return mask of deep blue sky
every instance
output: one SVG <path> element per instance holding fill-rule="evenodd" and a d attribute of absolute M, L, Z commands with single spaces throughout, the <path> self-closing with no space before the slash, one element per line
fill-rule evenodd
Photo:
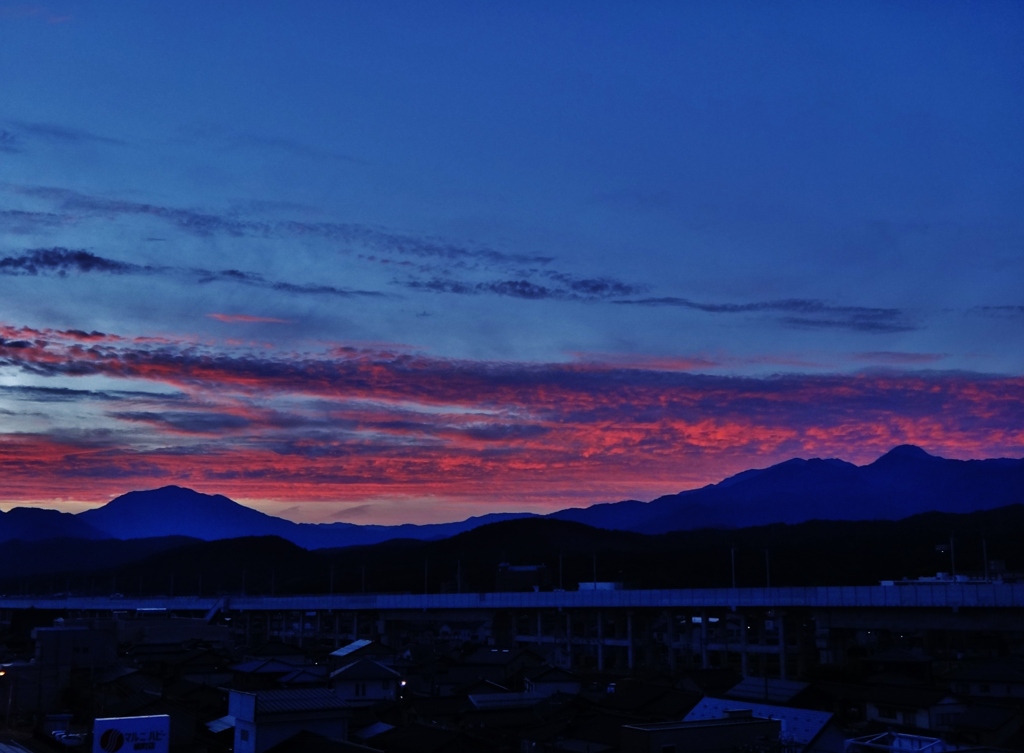
<path fill-rule="evenodd" d="M 0 322 L 12 337 L 74 329 L 122 339 L 157 337 L 180 356 L 177 376 L 127 374 L 117 365 L 83 376 L 73 347 L 59 375 L 11 349 L 0 357 L 0 405 L 12 464 L 26 452 L 17 442 L 144 455 L 152 470 L 97 472 L 95 491 L 76 479 L 46 490 L 26 482 L 19 499 L 93 501 L 120 490 L 173 480 L 262 500 L 344 498 L 381 517 L 456 518 L 454 511 L 577 503 L 675 490 L 793 454 L 839 454 L 859 460 L 900 440 L 925 441 L 952 455 L 1022 454 L 1020 377 L 1024 370 L 1024 9 L 1020 2 L 526 3 L 0 2 Z M 342 381 L 330 407 L 310 403 L 310 390 L 247 382 L 244 395 L 196 378 L 188 354 L 231 359 L 311 359 L 330 371 L 348 347 L 393 364 L 403 353 L 483 371 L 526 369 L 549 375 L 571 367 L 629 373 L 596 390 L 614 403 L 615 417 L 550 416 L 524 396 L 427 397 L 412 376 L 373 420 L 362 413 L 373 397 Z M 933 407 L 912 407 L 888 394 L 824 419 L 839 398 L 821 398 L 823 414 L 751 418 L 733 434 L 717 435 L 727 420 L 707 407 L 685 415 L 650 413 L 680 386 L 651 387 L 662 375 L 682 373 L 725 379 L 727 405 L 751 384 L 770 391 L 778 379 L 884 379 L 897 390 L 921 378 L 1002 385 L 983 411 L 963 403 L 966 388 Z M 158 462 L 153 455 L 208 456 L 212 442 L 281 459 L 289 469 L 311 453 L 345 466 L 353 456 L 401 452 L 415 470 L 307 477 L 321 492 L 290 496 L 227 476 Z M 439 487 L 445 451 L 462 463 L 530 451 L 522 471 L 492 488 L 493 468 Z M 583 459 L 607 451 L 623 462 L 589 486 L 590 467 L 548 484 L 543 453 L 556 446 Z M 629 425 L 629 443 L 559 439 L 539 448 L 526 441 L 568 424 L 592 438 Z M 665 464 L 629 476 L 629 463 L 649 460 L 649 442 L 663 448 Z M 111 396 L 113 390 L 156 391 L 174 407 Z M 80 390 L 76 399 L 25 395 L 35 387 Z M 653 393 L 635 402 L 628 387 L 634 377 Z M 392 413 L 400 408 L 416 415 L 412 434 Z M 480 425 L 489 445 L 465 445 Z"/>

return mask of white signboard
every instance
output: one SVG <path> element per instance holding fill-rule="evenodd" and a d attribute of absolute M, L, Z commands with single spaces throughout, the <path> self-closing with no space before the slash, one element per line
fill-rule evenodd
<path fill-rule="evenodd" d="M 95 720 L 93 731 L 93 753 L 131 753 L 135 751 L 143 751 L 155 753 L 168 753 L 169 748 L 170 718 L 167 714 L 146 716 L 111 718 L 99 718 Z"/>

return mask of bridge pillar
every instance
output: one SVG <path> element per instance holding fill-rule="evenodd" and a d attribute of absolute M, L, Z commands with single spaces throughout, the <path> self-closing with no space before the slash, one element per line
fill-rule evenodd
<path fill-rule="evenodd" d="M 633 630 L 633 612 L 627 612 L 627 667 L 631 672 L 634 668 L 634 653 Z"/>
<path fill-rule="evenodd" d="M 570 613 L 566 610 L 566 640 L 567 668 L 571 670 L 573 665 L 572 638 L 572 626 Z"/>
<path fill-rule="evenodd" d="M 676 638 L 675 621 L 673 612 L 669 611 L 664 615 L 667 622 L 667 643 L 670 672 L 674 676 L 677 668 L 677 664 L 675 646 Z"/>
<path fill-rule="evenodd" d="M 707 669 L 710 665 L 707 645 L 708 641 L 708 615 L 706 609 L 701 609 L 701 619 L 700 636 L 702 668 Z"/>
<path fill-rule="evenodd" d="M 781 610 L 778 614 L 778 633 L 779 655 L 780 677 L 783 681 L 787 679 L 786 656 L 785 616 Z"/>
<path fill-rule="evenodd" d="M 740 612 L 738 615 L 740 619 L 741 657 L 741 674 L 744 679 L 749 675 L 747 641 L 747 619 L 745 613 Z"/>

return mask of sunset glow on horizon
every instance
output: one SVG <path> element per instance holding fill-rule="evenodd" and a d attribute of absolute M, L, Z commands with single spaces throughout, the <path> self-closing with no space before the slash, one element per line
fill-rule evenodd
<path fill-rule="evenodd" d="M 98 502 L 129 490 L 173 483 L 237 498 L 308 504 L 291 514 L 299 520 L 353 519 L 359 522 L 433 522 L 500 510 L 546 511 L 623 498 L 646 499 L 718 481 L 731 473 L 796 457 L 835 457 L 867 463 L 897 444 L 916 444 L 946 457 L 974 458 L 1014 454 L 1024 443 L 1024 427 L 1011 418 L 1023 410 L 1024 378 L 957 373 L 895 372 L 747 377 L 658 369 L 646 362 L 633 369 L 620 363 L 521 363 L 465 361 L 399 351 L 333 346 L 307 352 L 277 352 L 256 346 L 4 327 L 0 344 L 0 365 L 23 375 L 23 382 L 1 385 L 0 392 L 26 416 L 55 415 L 74 405 L 76 427 L 58 421 L 48 432 L 9 432 L 0 442 L 7 500 L 61 499 Z M 105 387 L 76 384 L 97 377 L 107 380 Z M 376 510 L 366 502 L 389 499 Z"/>

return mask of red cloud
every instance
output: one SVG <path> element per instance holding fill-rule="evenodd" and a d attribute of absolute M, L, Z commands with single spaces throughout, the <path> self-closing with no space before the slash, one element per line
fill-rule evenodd
<path fill-rule="evenodd" d="M 698 374 L 677 370 L 684 362 L 519 364 L 434 358 L 385 345 L 360 348 L 334 346 L 322 352 L 282 353 L 167 338 L 127 340 L 98 333 L 59 332 L 0 326 L 0 367 L 74 384 L 78 376 L 100 375 L 122 380 L 130 393 L 91 394 L 78 400 L 79 425 L 41 426 L 36 433 L 0 434 L 0 465 L 8 499 L 100 498 L 123 491 L 174 482 L 247 499 L 359 501 L 388 498 L 464 500 L 476 512 L 489 506 L 550 508 L 626 497 L 647 498 L 719 480 L 732 473 L 798 456 L 836 456 L 865 463 L 897 444 L 914 443 L 951 458 L 1023 454 L 1024 378 L 957 373 L 818 375 L 796 374 L 759 378 Z M 171 389 L 173 396 L 139 394 L 139 387 Z"/>

